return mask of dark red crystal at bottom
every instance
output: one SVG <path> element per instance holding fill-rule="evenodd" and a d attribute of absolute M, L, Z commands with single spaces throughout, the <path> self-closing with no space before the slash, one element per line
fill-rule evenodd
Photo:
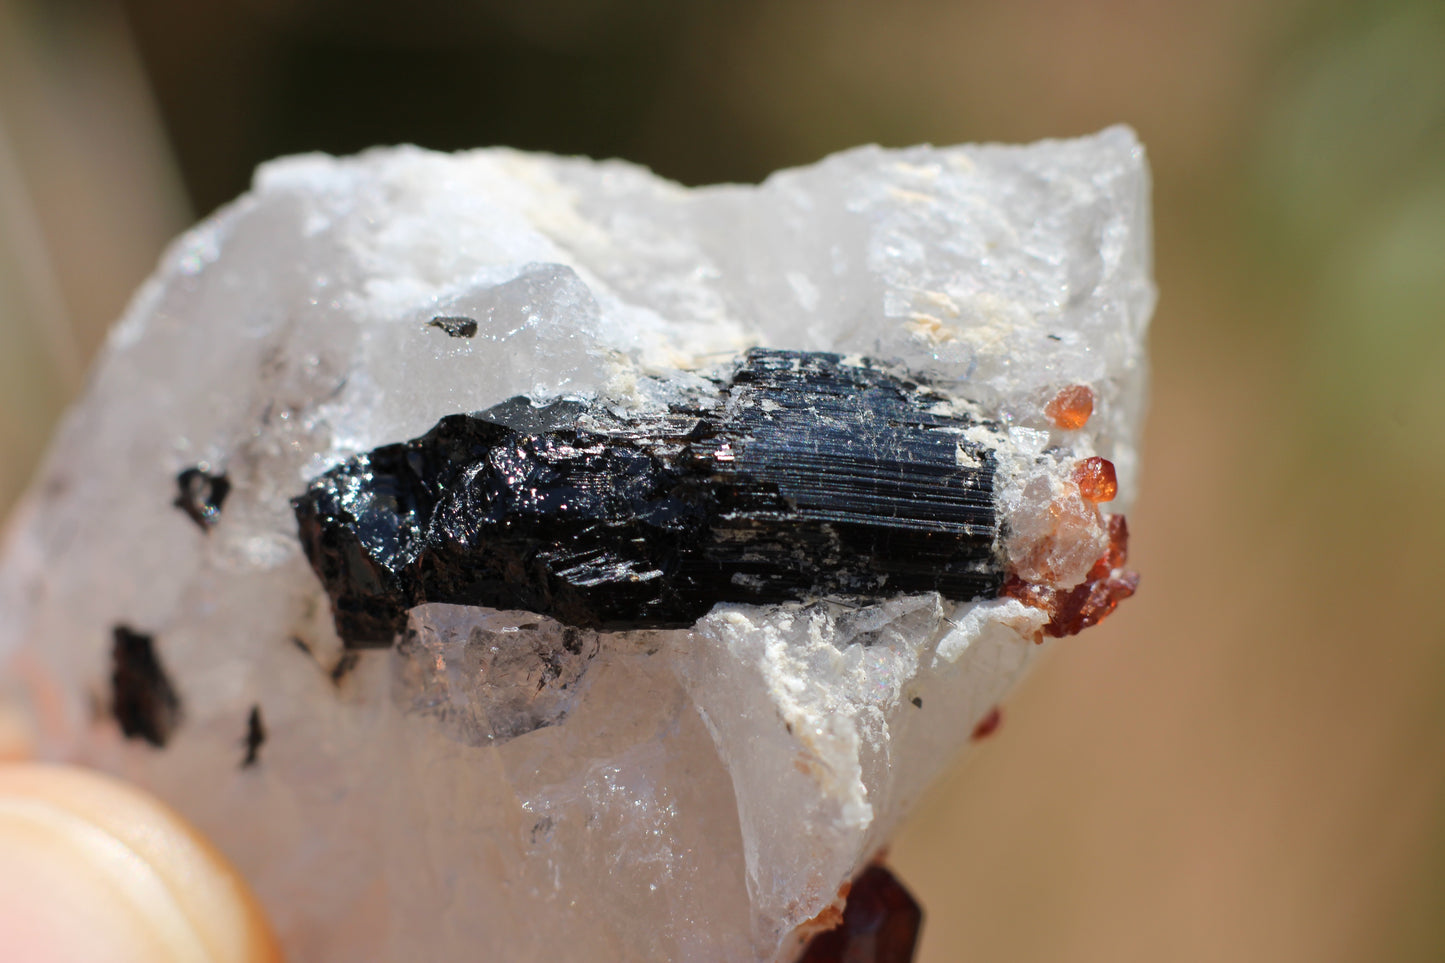
<path fill-rule="evenodd" d="M 852 881 L 842 914 L 842 923 L 835 928 L 818 934 L 811 939 L 798 959 L 798 963 L 912 963 L 922 920 L 922 909 L 891 872 L 881 865 L 873 864 Z"/>

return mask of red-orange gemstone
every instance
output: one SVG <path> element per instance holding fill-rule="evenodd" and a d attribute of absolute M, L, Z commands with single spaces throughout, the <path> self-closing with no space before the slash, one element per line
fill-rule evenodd
<path fill-rule="evenodd" d="M 1126 516 L 1118 514 L 1106 516 L 1109 536 L 1109 546 L 1105 554 L 1097 560 L 1087 576 L 1088 581 L 1093 582 L 1108 578 L 1115 569 L 1122 569 L 1127 562 L 1129 533 Z"/>
<path fill-rule="evenodd" d="M 1071 385 L 1060 390 L 1056 395 L 1045 407 L 1045 414 L 1058 427 L 1067 430 L 1077 430 L 1085 425 L 1093 412 L 1094 394 L 1091 388 L 1086 385 Z"/>
<path fill-rule="evenodd" d="M 1002 589 L 1001 595 L 1018 599 L 1025 604 L 1046 611 L 1051 621 L 1042 628 L 1045 635 L 1056 638 L 1073 635 L 1100 622 L 1115 610 L 1119 602 L 1134 594 L 1139 584 L 1139 574 L 1122 569 L 1127 560 L 1128 526 L 1123 515 L 1108 516 L 1109 548 L 1094 564 L 1083 583 L 1071 590 L 1065 591 L 1025 582 L 1016 576 L 1009 576 Z"/>
<path fill-rule="evenodd" d="M 1062 597 L 1056 604 L 1051 622 L 1044 628 L 1045 634 L 1055 637 L 1074 635 L 1100 622 L 1115 610 L 1119 602 L 1133 595 L 1139 583 L 1139 576 L 1132 572 L 1119 572 L 1117 576 L 1113 575 L 1100 581 L 1087 581 Z"/>
<path fill-rule="evenodd" d="M 1082 497 L 1091 502 L 1100 503 L 1111 501 L 1116 497 L 1118 486 L 1115 468 L 1111 462 L 1101 457 L 1095 456 L 1081 460 L 1076 464 L 1073 475 Z"/>
<path fill-rule="evenodd" d="M 1030 607 L 1047 610 L 1051 609 L 1053 597 L 1058 592 L 1044 586 L 1024 581 L 1016 575 L 1009 575 L 1006 579 L 1000 594 L 1005 597 L 1009 597 L 1017 599 Z"/>
<path fill-rule="evenodd" d="M 986 738 L 996 731 L 1002 720 L 1001 710 L 996 705 L 977 723 L 972 732 L 972 740 L 980 740 Z"/>

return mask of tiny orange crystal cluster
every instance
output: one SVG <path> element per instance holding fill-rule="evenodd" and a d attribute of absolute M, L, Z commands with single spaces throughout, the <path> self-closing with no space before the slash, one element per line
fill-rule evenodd
<path fill-rule="evenodd" d="M 1101 621 L 1115 610 L 1120 601 L 1133 595 L 1139 583 L 1139 575 L 1124 568 L 1127 558 L 1128 526 L 1124 515 L 1107 515 L 1108 548 L 1093 565 L 1082 583 L 1071 589 L 1059 589 L 1030 582 L 1014 574 L 1007 579 L 1002 593 L 1050 613 L 1050 620 L 1042 630 L 1044 635 L 1056 638 L 1076 634 Z M 1075 466 L 1072 477 L 1082 498 L 1095 505 L 1111 501 L 1117 496 L 1118 484 L 1114 465 L 1103 457 L 1094 456 L 1081 459 Z M 1057 426 L 1066 430 L 1077 430 L 1085 425 L 1093 413 L 1094 393 L 1087 385 L 1072 385 L 1061 389 L 1045 407 L 1045 415 Z"/>
<path fill-rule="evenodd" d="M 1025 582 L 1013 575 L 1005 583 L 1003 594 L 1050 613 L 1051 620 L 1043 629 L 1044 634 L 1055 638 L 1076 634 L 1100 622 L 1115 610 L 1120 601 L 1133 595 L 1139 583 L 1139 574 L 1122 568 L 1127 560 L 1128 526 L 1123 515 L 1113 515 L 1108 517 L 1109 549 L 1097 561 L 1081 584 L 1070 590 L 1061 590 Z"/>

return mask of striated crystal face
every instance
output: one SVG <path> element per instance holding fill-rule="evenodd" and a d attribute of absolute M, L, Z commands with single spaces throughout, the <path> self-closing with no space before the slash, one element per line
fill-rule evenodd
<path fill-rule="evenodd" d="M 562 401 L 539 407 L 520 397 L 476 415 L 450 415 L 420 439 L 367 452 L 324 474 L 293 502 L 306 557 L 329 592 L 338 633 L 349 647 L 389 646 L 405 624 L 407 610 L 427 601 L 539 612 L 575 626 L 613 629 L 689 627 L 722 602 L 765 604 L 827 597 L 864 604 L 905 593 L 932 591 L 957 601 L 996 597 L 1004 576 L 994 490 L 995 450 L 971 436 L 981 424 L 948 398 L 861 361 L 849 362 L 834 354 L 752 349 L 715 387 L 659 411 L 623 411 Z"/>
<path fill-rule="evenodd" d="M 103 767 L 152 788 L 209 833 L 256 886 L 293 957 L 308 960 L 788 960 L 830 922 L 845 926 L 811 951 L 907 958 L 917 917 L 865 868 L 931 779 L 978 730 L 1047 637 L 1071 634 L 1104 618 L 1138 583 L 1123 567 L 1144 393 L 1144 333 L 1152 307 L 1146 164 L 1132 133 L 1119 127 L 1093 137 L 1018 147 L 856 149 L 751 186 L 682 189 L 633 166 L 487 150 L 445 156 L 410 148 L 280 160 L 260 170 L 253 190 L 179 240 L 130 307 L 8 534 L 0 564 L 0 686 L 31 711 L 41 755 Z"/>

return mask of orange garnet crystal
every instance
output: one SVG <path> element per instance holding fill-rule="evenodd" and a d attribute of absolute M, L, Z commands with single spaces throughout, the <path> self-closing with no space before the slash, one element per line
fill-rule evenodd
<path fill-rule="evenodd" d="M 1051 422 L 1060 428 L 1067 430 L 1077 430 L 1085 425 L 1093 412 L 1094 394 L 1088 385 L 1071 385 L 1060 390 L 1045 408 L 1045 413 Z"/>
<path fill-rule="evenodd" d="M 1117 496 L 1118 484 L 1114 465 L 1108 460 L 1097 456 L 1080 460 L 1074 468 L 1073 477 L 1083 498 L 1094 503 L 1102 503 L 1111 501 Z"/>

